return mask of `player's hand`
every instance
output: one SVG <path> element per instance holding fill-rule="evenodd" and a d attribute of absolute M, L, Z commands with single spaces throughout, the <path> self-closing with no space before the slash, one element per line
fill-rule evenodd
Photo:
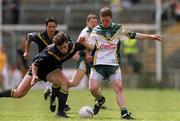
<path fill-rule="evenodd" d="M 38 77 L 37 76 L 33 76 L 31 80 L 31 86 L 32 86 L 38 81 Z"/>
<path fill-rule="evenodd" d="M 152 39 L 160 41 L 164 40 L 164 37 L 158 34 L 154 34 L 156 35 L 152 35 Z"/>
<path fill-rule="evenodd" d="M 80 37 L 79 42 L 81 43 L 85 42 L 85 37 Z"/>
<path fill-rule="evenodd" d="M 25 58 L 23 59 L 28 59 L 30 56 L 28 52 L 24 52 L 23 57 Z"/>
<path fill-rule="evenodd" d="M 73 57 L 73 59 L 77 61 L 78 59 L 79 61 L 79 57 L 80 58 L 78 53 L 76 53 Z"/>

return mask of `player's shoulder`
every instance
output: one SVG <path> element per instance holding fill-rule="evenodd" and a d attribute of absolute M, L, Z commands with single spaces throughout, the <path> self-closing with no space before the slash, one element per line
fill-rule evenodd
<path fill-rule="evenodd" d="M 51 49 L 55 47 L 55 44 L 54 43 L 49 45 L 45 48 L 47 49 Z"/>
<path fill-rule="evenodd" d="M 83 29 L 82 30 L 79 35 L 78 40 L 79 38 L 80 37 L 87 37 L 88 39 L 88 37 L 92 31 L 93 30 L 88 27 L 86 27 Z"/>
<path fill-rule="evenodd" d="M 97 25 L 97 26 L 93 28 L 93 31 L 97 31 L 103 28 L 102 27 L 101 25 Z"/>
<path fill-rule="evenodd" d="M 111 26 L 113 29 L 119 29 L 123 27 L 123 25 L 115 23 L 112 23 Z"/>
<path fill-rule="evenodd" d="M 38 32 L 31 32 L 26 35 L 30 36 L 35 37 L 46 35 L 48 33 L 45 31 L 42 31 Z"/>
<path fill-rule="evenodd" d="M 96 26 L 93 30 L 92 33 L 102 33 L 103 31 L 107 31 L 105 28 L 100 25 Z M 122 26 L 121 24 L 113 23 L 112 23 L 110 27 L 110 28 L 114 30 L 117 30 L 123 27 Z"/>
<path fill-rule="evenodd" d="M 26 34 L 28 35 L 26 36 L 33 36 L 31 37 L 37 36 L 38 32 L 30 32 Z"/>
<path fill-rule="evenodd" d="M 89 30 L 89 29 L 86 25 L 86 27 L 82 29 L 82 32 L 88 32 Z"/>
<path fill-rule="evenodd" d="M 80 35 L 84 35 L 87 34 L 88 28 L 89 27 L 86 27 L 82 29 L 80 33 Z"/>
<path fill-rule="evenodd" d="M 27 34 L 26 39 L 30 41 L 32 41 L 39 38 L 38 37 L 39 32 L 30 32 L 28 33 Z"/>
<path fill-rule="evenodd" d="M 103 31 L 103 27 L 101 25 L 97 25 L 97 26 L 93 28 L 92 33 L 92 34 L 97 33 L 97 34 L 102 32 Z"/>
<path fill-rule="evenodd" d="M 56 45 L 54 43 L 52 44 L 47 46 L 43 51 L 44 51 L 44 55 L 52 55 L 53 52 L 54 54 L 59 52 L 59 51 Z"/>

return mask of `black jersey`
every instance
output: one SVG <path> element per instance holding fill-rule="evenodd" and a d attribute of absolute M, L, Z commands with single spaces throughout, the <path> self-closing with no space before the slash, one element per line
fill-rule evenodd
<path fill-rule="evenodd" d="M 32 41 L 36 43 L 38 45 L 39 53 L 43 50 L 49 45 L 53 43 L 52 39 L 49 38 L 47 32 L 48 31 L 44 31 L 42 32 L 38 32 L 28 33 L 27 38 L 26 36 L 27 41 L 32 42 Z M 55 36 L 58 32 L 57 30 L 55 33 Z"/>
<path fill-rule="evenodd" d="M 46 78 L 47 74 L 58 68 L 61 68 L 59 67 L 61 64 L 61 67 L 63 63 L 69 59 L 73 57 L 73 56 L 77 51 L 85 49 L 85 46 L 79 43 L 69 43 L 68 46 L 68 52 L 65 54 L 61 53 L 58 49 L 54 44 L 50 45 L 35 57 L 33 61 L 35 66 L 39 67 L 38 68 L 38 77 L 43 80 L 46 81 Z"/>
<path fill-rule="evenodd" d="M 52 39 L 49 38 L 47 32 L 48 31 L 45 31 L 41 32 L 36 32 L 28 33 L 26 39 L 27 41 L 32 42 L 32 41 L 36 43 L 38 46 L 39 53 L 44 50 L 47 46 L 53 44 L 53 43 Z M 68 35 L 68 41 L 72 42 L 71 38 L 68 34 L 67 37 Z M 53 35 L 55 35 L 60 31 L 55 31 L 55 34 Z"/>

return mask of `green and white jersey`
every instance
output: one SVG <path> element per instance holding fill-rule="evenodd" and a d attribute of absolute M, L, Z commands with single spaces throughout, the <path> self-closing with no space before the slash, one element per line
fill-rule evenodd
<path fill-rule="evenodd" d="M 89 37 L 91 32 L 92 32 L 92 29 L 88 27 L 85 27 L 81 32 L 79 35 L 77 42 L 79 41 L 80 37 L 85 37 L 85 41 L 88 40 Z M 85 50 L 83 50 L 79 52 L 80 57 L 81 59 L 85 57 Z"/>
<path fill-rule="evenodd" d="M 85 27 L 81 32 L 79 35 L 77 42 L 78 40 L 79 42 L 80 37 L 85 37 L 85 40 L 88 40 L 89 37 L 91 32 L 92 32 L 92 29 L 88 28 L 90 27 Z"/>
<path fill-rule="evenodd" d="M 136 33 L 128 31 L 124 26 L 118 24 L 112 23 L 110 27 L 109 28 L 105 28 L 100 25 L 96 26 L 93 30 L 88 40 L 91 45 L 92 45 L 95 49 L 96 47 L 93 61 L 93 65 L 109 65 L 118 66 L 120 61 L 120 47 L 121 41 L 126 40 L 130 38 L 135 38 L 136 34 Z"/>

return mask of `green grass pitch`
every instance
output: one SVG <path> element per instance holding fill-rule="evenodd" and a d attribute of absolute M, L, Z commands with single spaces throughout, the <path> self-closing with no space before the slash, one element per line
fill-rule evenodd
<path fill-rule="evenodd" d="M 118 108 L 113 90 L 109 89 L 103 89 L 103 94 L 106 98 L 105 106 L 107 106 L 107 109 L 102 109 L 99 114 L 95 116 L 91 119 L 80 119 L 78 113 L 80 107 L 88 105 L 92 107 L 94 103 L 94 99 L 87 90 L 71 90 L 69 95 L 68 102 L 72 109 L 72 110 L 67 113 L 70 117 L 69 119 L 57 118 L 54 113 L 51 113 L 49 109 L 49 101 L 44 101 L 43 96 L 43 90 L 32 90 L 24 97 L 20 99 L 0 98 L 0 121 L 118 121 L 122 120 L 120 116 L 119 108 Z M 180 121 L 180 92 L 175 90 L 167 90 L 145 89 L 125 89 L 124 92 L 126 98 L 127 104 L 128 109 L 132 112 L 137 121 Z"/>

